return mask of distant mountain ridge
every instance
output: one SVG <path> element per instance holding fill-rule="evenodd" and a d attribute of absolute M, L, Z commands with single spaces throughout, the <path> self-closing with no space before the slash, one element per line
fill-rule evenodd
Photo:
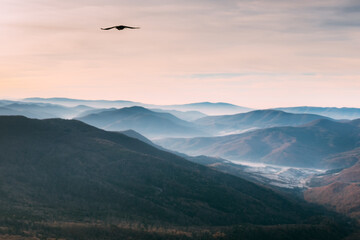
<path fill-rule="evenodd" d="M 79 120 L 94 126 L 108 130 L 115 131 L 122 131 L 132 129 L 148 137 L 180 136 L 196 136 L 207 135 L 191 123 L 180 119 L 168 113 L 155 112 L 139 106 L 119 109 L 111 109 L 78 118 Z"/>
<path fill-rule="evenodd" d="M 62 105 L 71 107 L 79 105 L 87 105 L 93 107 L 101 108 L 108 107 L 126 107 L 131 106 L 138 105 L 141 103 L 131 101 L 121 100 L 85 100 L 81 99 L 61 98 L 41 98 L 35 97 L 33 98 L 27 98 L 23 99 L 23 101 L 28 102 L 34 102 L 47 103 L 60 104 Z"/>
<path fill-rule="evenodd" d="M 148 109 L 154 112 L 156 112 L 169 113 L 180 119 L 187 121 L 193 121 L 200 118 L 207 116 L 207 115 L 197 111 L 181 111 L 175 110 L 157 109 Z M 80 114 L 77 116 L 75 117 L 78 118 L 83 117 L 90 114 L 97 113 L 104 111 L 111 110 L 111 109 L 114 110 L 117 108 L 108 108 L 110 109 L 102 108 L 96 108 L 98 109 L 94 109 L 87 111 L 85 111 Z"/>
<path fill-rule="evenodd" d="M 188 121 L 194 121 L 203 117 L 206 117 L 207 115 L 201 112 L 197 111 L 183 111 L 175 110 L 157 109 L 150 109 L 151 111 L 160 112 L 166 112 L 171 114 L 183 120 Z"/>
<path fill-rule="evenodd" d="M 276 110 L 280 110 L 291 113 L 304 113 L 321 115 L 335 119 L 348 119 L 352 120 L 355 119 L 360 118 L 360 108 L 350 108 L 342 107 L 344 108 L 328 107 L 317 107 L 304 106 L 300 107 L 294 107 L 280 108 L 276 108 Z"/>
<path fill-rule="evenodd" d="M 192 111 L 199 111 L 204 113 L 208 115 L 218 115 L 229 114 L 233 114 L 251 111 L 253 109 L 245 107 L 239 106 L 233 104 L 221 102 L 214 103 L 210 102 L 201 102 L 199 103 L 195 103 L 176 105 L 167 105 L 163 106 L 164 108 L 171 109 L 181 110 Z"/>
<path fill-rule="evenodd" d="M 0 108 L 0 115 L 20 115 L 32 118 L 42 119 L 51 118 L 71 118 L 85 111 L 92 109 L 93 108 L 83 105 L 79 105 L 72 107 L 66 107 L 61 105 L 48 103 L 19 102 L 4 102 Z"/>
<path fill-rule="evenodd" d="M 166 110 L 189 111 L 198 111 L 203 113 L 207 115 L 212 115 L 233 114 L 242 112 L 246 112 L 252 110 L 252 109 L 235 105 L 228 103 L 217 103 L 205 102 L 185 104 L 169 105 L 163 105 L 149 104 L 137 102 L 122 100 L 83 100 L 79 99 L 59 98 L 27 98 L 23 101 L 38 102 L 49 103 L 62 104 L 66 106 L 75 106 L 80 104 L 87 105 L 92 107 L 101 108 L 117 108 L 137 106 L 141 106 L 146 108 L 161 109 Z"/>
<path fill-rule="evenodd" d="M 357 121 L 345 123 L 337 122 L 325 119 L 320 119 L 303 126 L 295 127 L 278 127 L 256 130 L 240 134 L 231 135 L 220 137 L 214 137 L 183 139 L 161 139 L 154 142 L 168 149 L 182 152 L 192 155 L 204 155 L 224 157 L 231 160 L 261 162 L 270 164 L 300 167 L 333 168 L 346 167 L 351 166 L 355 162 L 345 162 L 336 160 L 336 154 L 344 152 L 350 151 L 360 146 L 360 129 L 357 125 Z"/>
<path fill-rule="evenodd" d="M 48 101 L 49 102 L 111 102 L 128 103 L 138 103 L 136 102 L 124 100 L 85 100 L 81 99 L 63 98 L 55 98 L 57 97 L 51 98 L 43 98 L 36 97 L 32 98 L 25 98 L 24 101 L 29 101 L 44 102 Z"/>
<path fill-rule="evenodd" d="M 118 108 L 136 106 L 142 106 L 148 108 L 157 108 L 167 110 L 190 111 L 198 111 L 208 115 L 227 115 L 247 112 L 255 110 L 255 109 L 222 102 L 203 102 L 183 104 L 165 105 L 160 105 L 143 103 L 125 100 L 94 100 L 76 99 L 56 97 L 52 98 L 46 98 L 35 97 L 31 98 L 26 98 L 22 101 L 29 102 L 35 102 L 59 104 L 61 105 L 68 106 L 87 105 L 91 107 L 102 108 Z M 360 117 L 360 108 L 349 108 L 345 107 L 341 108 L 331 107 L 323 107 L 302 106 L 298 107 L 289 107 L 271 108 L 274 110 L 278 110 L 291 113 L 310 114 L 314 114 L 336 119 L 348 119 L 352 120 Z M 0 100 L 0 104 L 5 101 L 10 101 L 8 100 Z"/>
<path fill-rule="evenodd" d="M 323 116 L 312 114 L 294 114 L 276 110 L 256 110 L 251 112 L 237 114 L 233 115 L 215 116 L 210 116 L 199 119 L 195 121 L 195 123 L 211 131 L 215 134 L 223 135 L 228 134 L 239 133 L 247 130 L 251 130 L 259 128 L 266 128 L 278 126 L 293 126 L 302 125 L 318 119 L 330 119 Z"/>

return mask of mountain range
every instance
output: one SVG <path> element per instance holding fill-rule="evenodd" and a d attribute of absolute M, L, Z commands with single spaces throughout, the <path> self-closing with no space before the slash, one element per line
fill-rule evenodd
<path fill-rule="evenodd" d="M 80 105 L 86 105 L 95 108 L 111 108 L 115 107 L 117 108 L 133 106 L 141 104 L 141 103 L 131 101 L 121 100 L 85 100 L 81 99 L 61 98 L 43 98 L 36 97 L 32 98 L 26 98 L 21 101 L 27 102 L 44 103 L 56 104 L 65 106 L 70 107 L 72 107 Z"/>
<path fill-rule="evenodd" d="M 242 179 L 215 171 L 203 166 L 192 163 L 176 155 L 162 151 L 136 139 L 117 133 L 104 131 L 74 120 L 51 119 L 47 120 L 36 120 L 23 117 L 0 117 L 0 152 L 1 166 L 0 205 L 1 219 L 7 218 L 28 220 L 37 219 L 44 221 L 52 220 L 61 221 L 107 220 L 112 219 L 116 222 L 120 220 L 187 225 L 227 225 L 243 223 L 265 224 L 298 223 L 317 213 L 313 208 L 296 202 L 273 191 Z"/>
<path fill-rule="evenodd" d="M 92 109 L 93 108 L 83 105 L 79 105 L 72 107 L 66 107 L 61 105 L 46 103 L 41 103 L 19 102 L 3 102 L 0 107 L 0 115 L 18 115 L 25 116 L 31 118 L 43 119 L 50 118 L 71 118 L 76 116 L 81 113 Z"/>
<path fill-rule="evenodd" d="M 253 109 L 245 107 L 239 106 L 233 104 L 221 102 L 214 103 L 208 102 L 200 102 L 198 103 L 194 103 L 178 105 L 166 105 L 162 106 L 162 108 L 167 109 L 173 109 L 183 111 L 199 111 L 204 113 L 208 115 L 218 115 L 229 114 L 233 114 L 251 111 Z"/>
<path fill-rule="evenodd" d="M 179 111 L 175 110 L 155 109 L 149 109 L 150 111 L 164 113 L 168 113 L 173 115 L 178 118 L 186 121 L 190 121 L 190 122 L 206 116 L 208 116 L 200 112 L 196 111 Z M 112 108 L 108 109 L 104 108 L 98 108 L 94 109 L 91 109 L 87 111 L 82 112 L 76 116 L 76 118 L 80 118 L 91 114 L 99 113 L 105 111 L 111 110 L 115 110 L 117 108 Z"/>
<path fill-rule="evenodd" d="M 201 112 L 197 111 L 183 111 L 175 110 L 157 109 L 150 109 L 151 111 L 158 112 L 164 112 L 169 113 L 175 116 L 176 117 L 186 121 L 194 121 L 201 118 L 206 117 L 207 115 Z"/>
<path fill-rule="evenodd" d="M 309 204 L 285 191 L 267 186 L 267 181 L 258 181 L 256 176 L 244 172 L 244 167 L 220 158 L 205 156 L 188 156 L 180 152 L 173 153 L 153 143 L 141 134 L 152 137 L 195 136 L 207 135 L 213 124 L 218 126 L 215 133 L 230 131 L 243 127 L 264 128 L 240 134 L 219 137 L 184 139 L 171 139 L 160 141 L 179 141 L 174 145 L 185 148 L 194 147 L 193 151 L 218 156 L 219 151 L 227 157 L 242 156 L 248 160 L 285 165 L 348 168 L 313 178 L 313 187 L 305 192 L 305 199 L 310 202 L 327 206 L 331 209 L 357 218 L 357 184 L 360 120 L 337 122 L 317 115 L 289 114 L 279 111 L 258 111 L 232 116 L 206 117 L 201 120 L 195 119 L 203 113 L 195 112 L 184 114 L 194 118 L 195 122 L 185 121 L 169 113 L 180 114 L 184 113 L 167 109 L 158 112 L 136 106 L 117 109 L 95 109 L 83 105 L 63 106 L 51 103 L 27 103 L 11 101 L 0 101 L 0 108 L 10 114 L 31 115 L 32 119 L 21 116 L 0 116 L 0 238 L 23 239 L 61 238 L 68 239 L 252 239 L 341 239 L 352 231 L 347 219 L 315 205 Z M 51 119 L 37 120 L 41 118 L 68 117 L 80 115 L 79 120 Z M 118 132 L 108 132 L 89 125 L 84 122 L 106 129 Z M 337 190 L 343 197 L 336 197 Z"/>
<path fill-rule="evenodd" d="M 227 115 L 248 112 L 256 109 L 240 106 L 228 103 L 218 102 L 219 103 L 206 102 L 172 105 L 160 105 L 143 103 L 124 100 L 89 100 L 65 98 L 44 98 L 34 97 L 32 98 L 26 98 L 22 100 L 22 102 L 43 103 L 48 103 L 72 107 L 80 105 L 86 105 L 95 108 L 119 108 L 135 106 L 142 106 L 148 108 L 168 110 L 187 111 L 198 111 L 208 115 Z M 353 119 L 360 118 L 360 108 L 351 108 L 341 107 L 343 108 L 329 107 L 299 106 L 301 107 L 287 107 L 273 108 L 273 110 L 278 110 L 291 113 L 312 114 L 320 115 L 335 119 Z M 2 102 L 12 102 L 8 100 L 0 100 L 0 107 Z"/>
<path fill-rule="evenodd" d="M 294 114 L 276 110 L 257 110 L 255 111 L 251 111 L 246 113 L 242 113 L 233 115 L 211 116 L 201 118 L 193 122 L 199 125 L 213 133 L 213 134 L 220 135 L 239 133 L 249 130 L 279 126 L 293 126 L 302 125 L 318 119 L 329 119 L 323 116 L 312 114 Z"/>
<path fill-rule="evenodd" d="M 330 168 L 341 168 L 348 167 L 354 164 L 354 160 L 345 162 L 338 158 L 337 154 L 348 152 L 360 146 L 360 132 L 359 121 L 355 120 L 348 122 L 338 122 L 326 119 L 319 119 L 305 125 L 296 127 L 276 127 L 251 131 L 241 134 L 230 135 L 219 137 L 209 137 L 181 139 L 177 138 L 163 139 L 154 142 L 168 149 L 186 153 L 192 155 L 206 155 L 224 158 L 237 161 L 246 161 L 288 166 L 299 167 Z"/>
<path fill-rule="evenodd" d="M 342 107 L 344 108 L 328 107 L 316 107 L 304 106 L 302 107 L 295 107 L 281 108 L 277 108 L 275 109 L 280 110 L 291 113 L 298 113 L 315 114 L 324 116 L 335 119 L 348 119 L 352 120 L 355 119 L 360 118 L 360 108 L 350 108 Z"/>
<path fill-rule="evenodd" d="M 90 114 L 77 119 L 94 126 L 108 130 L 115 131 L 122 131 L 130 129 L 134 130 L 146 136 L 146 137 L 155 138 L 170 136 L 187 136 L 185 137 L 207 135 L 191 123 L 180 119 L 168 113 L 155 112 L 145 108 L 136 106 L 137 107 L 133 107 L 118 109 L 111 109 L 96 113 Z"/>
<path fill-rule="evenodd" d="M 136 106 L 140 106 L 148 108 L 157 109 L 167 110 L 188 111 L 196 111 L 201 112 L 207 115 L 212 115 L 233 114 L 242 112 L 246 112 L 252 110 L 251 108 L 243 107 L 232 104 L 219 102 L 218 103 L 206 102 L 192 103 L 188 104 L 168 105 L 163 105 L 149 104 L 137 102 L 121 100 L 84 100 L 80 99 L 60 98 L 26 98 L 22 100 L 25 102 L 34 102 L 45 103 L 60 104 L 66 106 L 70 106 L 85 105 L 96 108 L 119 108 Z"/>
<path fill-rule="evenodd" d="M 219 157 L 211 157 L 203 155 L 195 156 L 190 156 L 179 152 L 166 149 L 154 143 L 142 135 L 132 130 L 122 131 L 123 134 L 140 140 L 163 151 L 168 151 L 189 161 L 200 164 L 219 171 L 243 178 L 252 182 L 276 189 L 281 188 L 281 191 L 295 190 L 292 192 L 298 195 L 298 189 L 304 188 L 303 180 L 310 176 L 316 171 L 309 169 L 305 169 L 303 170 L 291 168 L 285 169 L 281 167 L 269 166 L 265 166 L 261 167 L 257 166 L 252 166 L 236 163 L 230 161 Z"/>

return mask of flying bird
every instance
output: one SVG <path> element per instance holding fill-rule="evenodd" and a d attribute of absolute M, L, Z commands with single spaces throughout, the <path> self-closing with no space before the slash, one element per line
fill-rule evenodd
<path fill-rule="evenodd" d="M 109 30 L 115 28 L 118 30 L 124 30 L 125 28 L 132 29 L 141 29 L 138 27 L 134 27 L 122 25 L 118 25 L 118 26 L 109 27 L 105 28 L 101 28 L 101 30 Z"/>

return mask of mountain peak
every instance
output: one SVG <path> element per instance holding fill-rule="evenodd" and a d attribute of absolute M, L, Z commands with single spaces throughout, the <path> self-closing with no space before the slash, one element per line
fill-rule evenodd
<path fill-rule="evenodd" d="M 150 110 L 141 106 L 132 106 L 130 107 L 126 107 L 118 109 L 118 111 L 125 111 L 140 112 L 154 112 Z"/>
<path fill-rule="evenodd" d="M 344 125 L 343 123 L 330 119 L 322 118 L 324 119 L 317 119 L 313 121 L 303 125 L 301 126 L 305 127 L 324 127 L 339 126 Z"/>

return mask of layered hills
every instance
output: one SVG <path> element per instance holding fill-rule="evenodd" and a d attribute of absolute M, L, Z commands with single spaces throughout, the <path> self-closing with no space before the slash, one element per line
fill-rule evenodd
<path fill-rule="evenodd" d="M 318 119 L 327 119 L 326 117 L 318 115 L 312 114 L 294 114 L 276 110 L 257 110 L 254 111 L 232 115 L 214 116 L 210 116 L 198 119 L 195 123 L 207 129 L 215 134 L 219 134 L 223 135 L 227 134 L 245 132 L 243 131 L 262 128 L 266 128 L 278 126 L 293 126 L 302 125 Z"/>
<path fill-rule="evenodd" d="M 194 121 L 201 118 L 206 117 L 207 115 L 201 112 L 197 111 L 182 111 L 174 110 L 156 109 L 149 109 L 155 112 L 162 112 L 169 113 L 183 120 L 188 121 Z"/>
<path fill-rule="evenodd" d="M 338 122 L 325 119 L 320 119 L 299 127 L 277 127 L 250 131 L 242 134 L 238 134 L 219 137 L 212 137 L 183 139 L 175 138 L 158 140 L 156 143 L 166 148 L 192 155 L 204 155 L 223 157 L 232 160 L 242 161 L 261 162 L 271 164 L 288 166 L 303 167 L 328 168 L 341 168 L 348 167 L 354 164 L 357 160 L 342 161 L 338 154 L 348 152 L 360 146 L 360 129 L 356 120 L 349 122 Z"/>
<path fill-rule="evenodd" d="M 60 98 L 61 97 L 53 98 L 43 98 L 36 97 L 32 98 L 27 98 L 23 99 L 23 101 L 28 102 L 43 103 L 47 103 L 61 105 L 65 106 L 72 107 L 80 105 L 86 105 L 94 108 L 98 108 L 125 107 L 133 106 L 141 104 L 141 103 L 131 101 L 121 100 L 86 100 L 82 99 Z"/>
<path fill-rule="evenodd" d="M 194 111 L 201 112 L 208 115 L 234 114 L 238 113 L 251 111 L 252 109 L 245 107 L 243 107 L 228 103 L 216 102 L 218 103 L 208 102 L 202 102 L 185 104 L 171 105 L 161 105 L 149 104 L 137 102 L 122 100 L 84 100 L 80 99 L 60 98 L 34 98 L 27 98 L 22 101 L 29 102 L 49 103 L 56 104 L 60 104 L 66 106 L 70 106 L 85 105 L 96 108 L 119 108 L 136 106 L 140 106 L 148 108 L 167 110 L 186 111 Z"/>
<path fill-rule="evenodd" d="M 322 115 L 328 117 L 335 119 L 351 119 L 349 120 L 360 118 L 360 109 L 358 108 L 350 108 L 342 107 L 344 108 L 328 107 L 317 107 L 303 106 L 301 107 L 295 107 L 281 108 L 277 108 L 277 110 L 280 110 L 291 113 L 302 113 Z"/>
<path fill-rule="evenodd" d="M 295 223 L 314 215 L 314 210 L 304 205 L 300 205 L 268 189 L 233 176 L 221 173 L 191 162 L 170 153 L 162 151 L 136 139 L 117 133 L 104 131 L 75 120 L 62 120 L 58 119 L 36 120 L 23 117 L 0 117 L 0 181 L 0 205 L 1 219 L 76 221 L 134 221 L 187 225 L 225 225 L 243 223 L 268 224 Z"/>
<path fill-rule="evenodd" d="M 122 131 L 130 129 L 134 130 L 148 137 L 153 138 L 171 136 L 181 136 L 185 137 L 207 135 L 199 129 L 194 124 L 180 119 L 168 113 L 162 112 L 155 112 L 145 108 L 136 106 L 137 107 L 133 107 L 118 109 L 111 109 L 91 114 L 79 118 L 77 119 L 89 124 L 106 130 L 117 131 Z"/>
<path fill-rule="evenodd" d="M 193 121 L 206 116 L 208 116 L 200 112 L 196 111 L 181 111 L 173 110 L 155 109 L 148 109 L 154 112 L 167 113 L 171 114 L 180 119 L 187 121 Z M 88 115 L 98 113 L 105 111 L 111 110 L 115 110 L 116 108 L 109 109 L 99 108 L 95 108 L 97 109 L 93 109 L 86 111 L 83 112 L 77 116 L 76 117 L 76 118 L 80 118 L 85 116 Z"/>
<path fill-rule="evenodd" d="M 252 109 L 250 108 L 239 106 L 233 104 L 221 102 L 214 103 L 210 102 L 200 102 L 198 103 L 194 103 L 178 105 L 168 105 L 162 106 L 162 108 L 169 109 L 173 109 L 183 111 L 199 111 L 204 113 L 208 115 L 218 115 L 229 114 L 233 114 L 251 111 Z"/>
<path fill-rule="evenodd" d="M 45 103 L 41 103 L 19 102 L 4 102 L 0 108 L 0 115 L 18 115 L 25 116 L 31 118 L 43 119 L 50 118 L 71 118 L 83 112 L 88 111 L 93 108 L 86 106 L 82 105 L 78 105 L 74 107 L 66 107 L 61 105 Z"/>

